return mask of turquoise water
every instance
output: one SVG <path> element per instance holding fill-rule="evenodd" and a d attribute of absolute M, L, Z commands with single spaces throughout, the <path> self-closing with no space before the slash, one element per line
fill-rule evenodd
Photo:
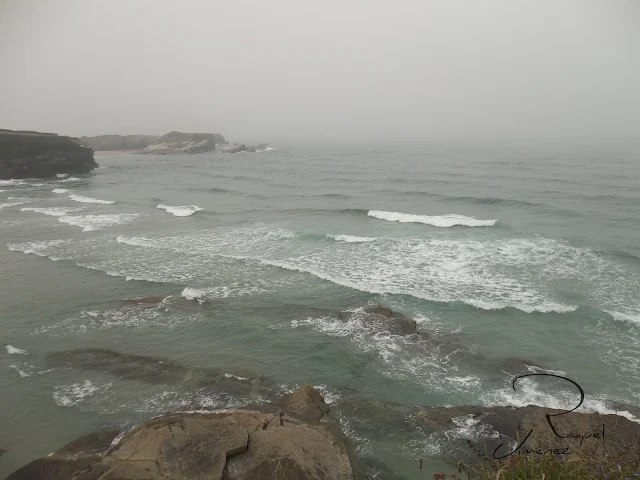
<path fill-rule="evenodd" d="M 410 407 L 472 404 L 574 406 L 575 392 L 543 380 L 525 380 L 517 392 L 509 389 L 512 375 L 529 371 L 558 371 L 579 382 L 585 391 L 588 410 L 609 411 L 615 402 L 640 406 L 640 150 L 637 145 L 499 146 L 282 146 L 265 152 L 228 155 L 221 152 L 183 157 L 130 155 L 96 157 L 102 168 L 83 178 L 0 182 L 0 333 L 0 423 L 3 427 L 0 446 L 8 451 L 0 460 L 2 476 L 38 456 L 47 454 L 81 434 L 116 425 L 123 427 L 166 411 L 234 406 L 270 399 L 305 382 L 319 387 L 367 465 L 384 470 L 377 478 L 415 478 L 418 458 L 423 458 L 429 472 L 445 468 L 452 437 L 468 435 L 464 426 L 442 434 L 423 434 Z M 342 321 L 338 314 L 370 303 L 382 303 L 415 318 L 428 339 L 396 336 L 366 327 L 357 315 Z M 142 355 L 177 362 L 190 373 L 158 378 L 120 353 Z M 98 347 L 112 352 L 100 366 L 51 361 L 51 353 Z M 151 295 L 169 297 L 151 308 L 123 306 L 120 300 Z M 392 418 L 384 408 L 372 408 L 371 402 L 397 403 L 401 413 Z"/>

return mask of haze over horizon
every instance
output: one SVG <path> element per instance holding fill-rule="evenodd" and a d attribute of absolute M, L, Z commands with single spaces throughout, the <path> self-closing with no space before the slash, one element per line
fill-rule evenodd
<path fill-rule="evenodd" d="M 107 134 L 160 134 L 170 130 L 220 132 L 230 140 L 305 138 L 365 139 L 545 138 L 636 139 L 640 128 L 640 3 L 632 1 L 548 1 L 528 2 L 505 0 L 478 2 L 407 0 L 402 2 L 338 1 L 309 2 L 274 0 L 270 2 L 64 1 L 59 2 L 4 0 L 0 6 L 0 104 L 0 128 L 42 130 L 73 136 Z"/>

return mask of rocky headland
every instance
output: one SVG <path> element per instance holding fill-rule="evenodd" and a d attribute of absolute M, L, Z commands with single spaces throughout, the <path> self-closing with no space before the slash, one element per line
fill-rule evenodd
<path fill-rule="evenodd" d="M 84 174 L 89 173 L 98 166 L 94 158 L 93 149 L 89 146 L 82 145 L 70 137 L 49 133 L 26 131 L 0 130 L 0 179 L 43 178 L 54 177 L 58 174 Z"/>
<path fill-rule="evenodd" d="M 103 135 L 91 137 L 82 136 L 77 140 L 81 143 L 91 147 L 96 151 L 130 151 L 138 153 L 155 154 L 189 154 L 202 153 L 215 150 L 216 144 L 227 144 L 225 138 L 219 133 L 188 133 L 172 131 L 160 136 L 148 135 Z"/>

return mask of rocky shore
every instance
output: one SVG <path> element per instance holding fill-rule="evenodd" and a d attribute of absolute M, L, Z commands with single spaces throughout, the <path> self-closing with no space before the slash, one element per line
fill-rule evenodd
<path fill-rule="evenodd" d="M 610 404 L 605 407 L 620 414 L 591 413 L 583 408 L 570 412 L 533 405 L 519 407 L 471 405 L 444 407 L 392 403 L 345 392 L 329 407 L 319 391 L 307 384 L 282 397 L 278 382 L 249 371 L 227 371 L 211 367 L 189 367 L 170 360 L 94 348 L 83 348 L 52 353 L 46 356 L 46 367 L 88 372 L 157 385 L 179 385 L 185 389 L 224 399 L 245 399 L 250 404 L 239 408 L 213 410 L 200 404 L 197 398 L 180 405 L 179 409 L 123 430 L 114 428 L 80 437 L 48 456 L 35 460 L 11 474 L 7 480 L 58 480 L 219 479 L 230 480 L 253 479 L 404 479 L 380 458 L 356 457 L 355 450 L 339 425 L 346 425 L 357 447 L 362 438 L 375 442 L 385 442 L 391 438 L 419 445 L 440 446 L 441 459 L 455 471 L 457 462 L 490 464 L 511 454 L 529 455 L 535 458 L 563 455 L 571 459 L 605 460 L 615 453 L 622 456 L 626 462 L 640 462 L 640 422 L 640 408 L 629 405 Z M 335 312 L 335 317 L 344 322 L 357 322 L 380 334 L 402 336 L 408 342 L 435 348 L 442 348 L 442 339 L 434 332 L 419 331 L 416 320 L 381 305 L 367 305 L 354 311 Z M 207 308 L 207 303 L 180 297 L 147 296 L 121 299 L 117 308 L 141 310 L 171 306 L 186 310 Z M 509 367 L 524 373 L 531 360 L 511 359 Z M 416 450 L 406 462 L 417 462 L 423 450 Z M 429 479 L 433 472 L 425 465 Z"/>
<path fill-rule="evenodd" d="M 160 136 L 148 135 L 103 135 L 92 137 L 81 136 L 78 141 L 84 145 L 90 146 L 96 151 L 130 151 L 148 154 L 189 154 L 202 153 L 215 150 L 216 144 L 227 144 L 225 138 L 219 133 L 188 133 L 172 131 Z"/>
<path fill-rule="evenodd" d="M 160 416 L 141 424 L 126 432 L 111 430 L 80 437 L 49 456 L 38 459 L 11 474 L 6 480 L 129 480 L 158 479 L 257 480 L 261 479 L 298 480 L 362 480 L 366 478 L 349 442 L 329 413 L 329 408 L 320 394 L 306 384 L 296 391 L 268 404 L 232 410 L 221 410 L 202 413 L 177 413 Z"/>
<path fill-rule="evenodd" d="M 86 174 L 98 167 L 94 157 L 92 148 L 80 144 L 72 138 L 55 134 L 27 131 L 0 130 L 0 179 L 45 178 L 54 177 L 58 174 Z"/>

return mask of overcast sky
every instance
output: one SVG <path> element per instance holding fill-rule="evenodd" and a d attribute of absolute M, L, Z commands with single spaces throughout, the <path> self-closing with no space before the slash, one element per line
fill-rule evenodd
<path fill-rule="evenodd" d="M 640 134 L 640 1 L 596 0 L 437 0 L 325 0 L 181 1 L 155 0 L 0 0 L 0 128 L 33 129 L 77 136 L 107 133 L 162 133 L 170 130 L 220 132 L 232 140 L 299 138 L 419 139 L 576 137 L 581 138 L 637 138 Z"/>

